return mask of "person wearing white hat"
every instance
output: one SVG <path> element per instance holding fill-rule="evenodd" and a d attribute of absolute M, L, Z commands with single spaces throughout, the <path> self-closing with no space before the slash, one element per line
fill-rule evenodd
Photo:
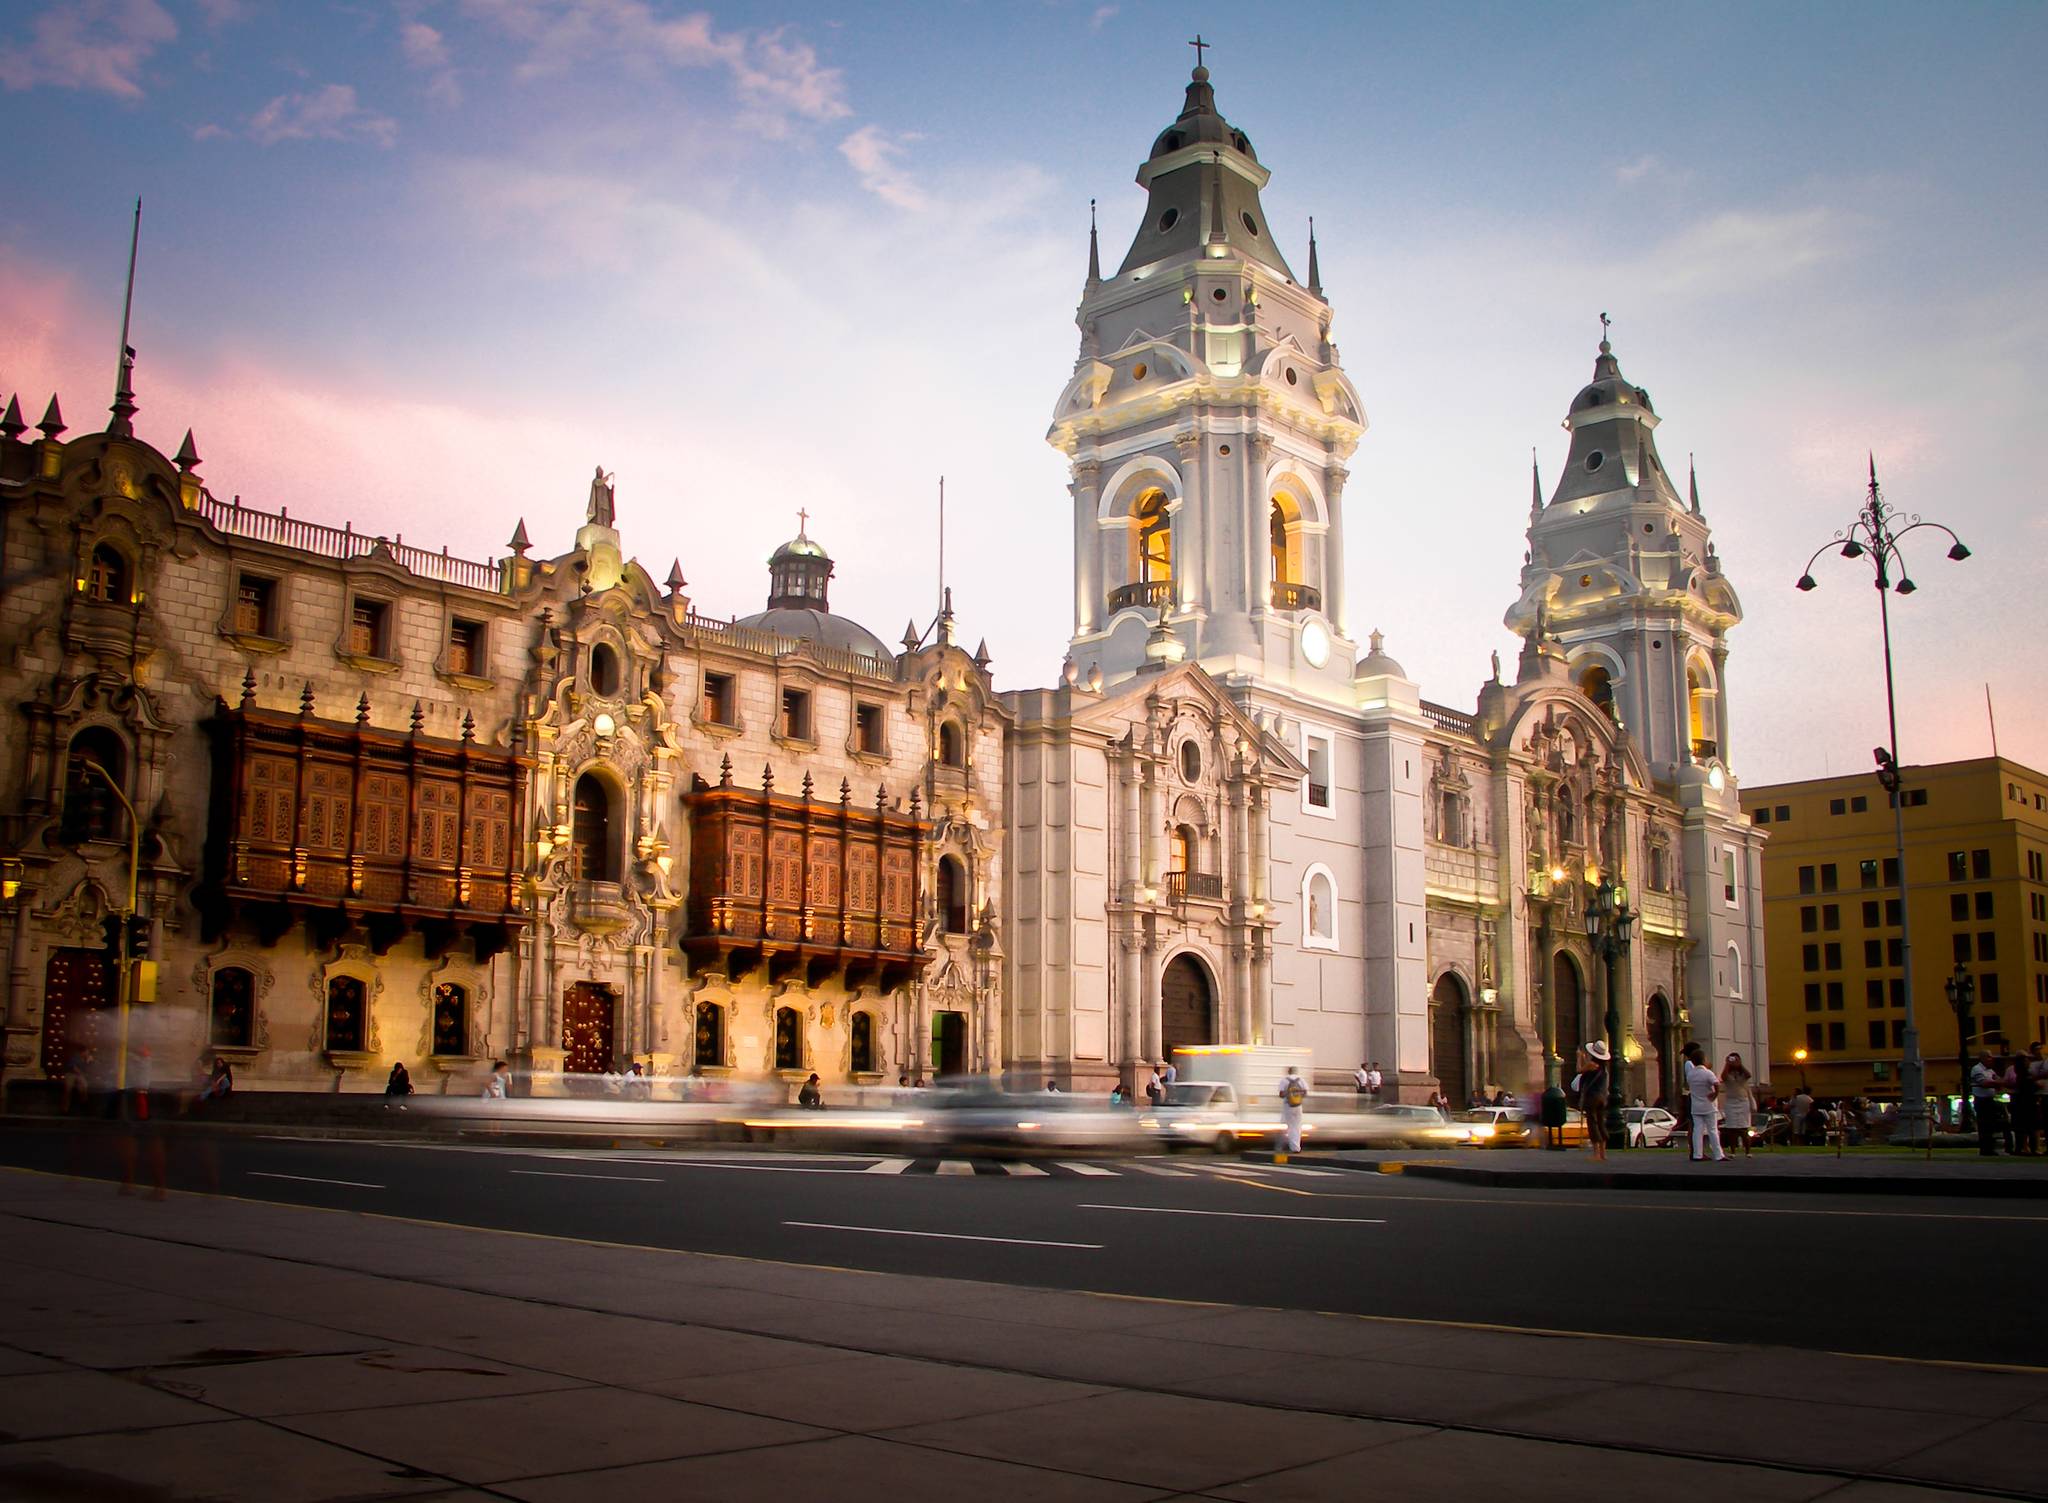
<path fill-rule="evenodd" d="M 1583 1063 L 1578 1083 L 1580 1108 L 1592 1157 L 1598 1162 L 1607 1159 L 1606 1115 L 1610 1090 L 1611 1051 L 1605 1041 L 1595 1040 L 1582 1048 Z"/>

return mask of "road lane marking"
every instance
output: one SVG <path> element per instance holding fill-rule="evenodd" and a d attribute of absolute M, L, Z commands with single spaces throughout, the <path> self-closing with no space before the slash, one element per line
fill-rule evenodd
<path fill-rule="evenodd" d="M 363 1188 L 377 1190 L 386 1189 L 385 1185 L 282 1173 L 274 1173 L 258 1171 L 246 1171 L 252 1177 L 256 1177 L 326 1184 L 355 1188 Z"/>
<path fill-rule="evenodd" d="M 1130 1167 L 1141 1172 L 1161 1177 L 1171 1177 L 1182 1178 L 1195 1176 L 1187 1170 L 1174 1169 L 1157 1166 L 1138 1160 L 1132 1160 Z"/>
<path fill-rule="evenodd" d="M 631 1160 L 622 1162 L 657 1163 L 663 1167 L 727 1170 L 747 1172 L 800 1173 L 842 1175 L 866 1171 L 849 1168 L 823 1168 L 810 1166 L 689 1160 L 680 1159 L 672 1161 Z"/>
<path fill-rule="evenodd" d="M 884 1158 L 870 1165 L 860 1172 L 871 1174 L 901 1175 L 915 1161 L 905 1158 Z"/>
<path fill-rule="evenodd" d="M 1385 1218 L 1351 1218 L 1242 1212 L 1084 1203 L 1077 1208 L 1139 1214 L 1161 1214 L 1240 1219 L 1279 1220 L 1298 1222 L 1385 1225 Z"/>
<path fill-rule="evenodd" d="M 1005 1173 L 1013 1176 L 1026 1177 L 1036 1176 L 1043 1177 L 1047 1176 L 1047 1171 L 1035 1165 L 1019 1161 L 1003 1161 L 1001 1166 Z"/>
<path fill-rule="evenodd" d="M 935 1173 L 942 1175 L 973 1175 L 977 1172 L 972 1162 L 966 1160 L 948 1159 L 938 1163 Z"/>
<path fill-rule="evenodd" d="M 1563 1210 L 1602 1210 L 1614 1213 L 1664 1211 L 1703 1214 L 1833 1217 L 1838 1216 L 1881 1219 L 1912 1219 L 1944 1221 L 2022 1222 L 2048 1226 L 2048 1214 L 1955 1213 L 1824 1208 L 1723 1206 L 1690 1203 L 1665 1205 L 1654 1201 L 1618 1202 L 1595 1202 L 1524 1198 L 1470 1198 L 1460 1195 L 1414 1195 L 1387 1193 L 1326 1191 L 1325 1198 L 1346 1198 L 1389 1202 L 1398 1201 L 1441 1206 L 1480 1209 L 1507 1208 L 1537 1208 Z"/>
<path fill-rule="evenodd" d="M 1071 1161 L 1059 1161 L 1059 1167 L 1078 1175 L 1091 1177 L 1100 1176 L 1115 1177 L 1119 1171 L 1097 1165 Z"/>
<path fill-rule="evenodd" d="M 514 1175 L 534 1177 L 549 1177 L 643 1183 L 663 1183 L 659 1177 L 628 1176 L 554 1171 L 515 1170 L 507 1171 Z"/>
<path fill-rule="evenodd" d="M 1102 1250 L 1102 1244 L 1001 1237 L 815 1222 L 786 1220 L 780 1224 L 790 1227 L 835 1230 L 910 1237 L 1087 1250 Z"/>

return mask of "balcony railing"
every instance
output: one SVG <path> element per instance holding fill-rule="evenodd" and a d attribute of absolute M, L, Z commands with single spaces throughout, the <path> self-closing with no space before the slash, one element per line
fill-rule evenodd
<path fill-rule="evenodd" d="M 1170 871 L 1165 874 L 1166 889 L 1169 901 L 1178 905 L 1190 898 L 1220 900 L 1224 897 L 1222 877 L 1217 873 L 1194 871 Z"/>
<path fill-rule="evenodd" d="M 1130 608 L 1163 609 L 1172 603 L 1172 580 L 1141 581 L 1119 586 L 1111 591 L 1108 600 L 1108 608 L 1113 613 Z"/>
<path fill-rule="evenodd" d="M 1286 611 L 1317 610 L 1322 609 L 1322 596 L 1317 588 L 1299 583 L 1276 580 L 1271 583 L 1271 603 L 1274 609 Z"/>
<path fill-rule="evenodd" d="M 323 557 L 345 560 L 381 553 L 416 576 L 489 593 L 503 593 L 503 575 L 498 563 L 452 557 L 446 548 L 436 552 L 404 544 L 401 537 L 394 538 L 356 533 L 350 524 L 341 529 L 290 517 L 285 509 L 274 513 L 240 505 L 238 498 L 226 505 L 202 490 L 196 512 L 225 534 L 274 544 Z"/>

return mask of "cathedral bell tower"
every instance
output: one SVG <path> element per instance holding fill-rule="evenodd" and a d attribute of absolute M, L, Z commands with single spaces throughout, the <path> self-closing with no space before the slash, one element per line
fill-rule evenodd
<path fill-rule="evenodd" d="M 1520 597 L 1504 618 L 1509 628 L 1524 636 L 1553 634 L 1565 653 L 1573 682 L 1635 737 L 1657 782 L 1705 781 L 1722 790 L 1729 751 L 1726 687 L 1727 631 L 1743 618 L 1738 598 L 1721 569 L 1692 476 L 1682 500 L 1658 453 L 1654 433 L 1660 421 L 1646 391 L 1625 379 L 1607 338 L 1602 338 L 1591 381 L 1574 396 L 1563 424 L 1571 438 L 1564 469 L 1547 503 L 1535 479 Z"/>
<path fill-rule="evenodd" d="M 1248 675 L 1317 698 L 1350 704 L 1354 661 L 1343 588 L 1342 499 L 1347 460 L 1366 428 L 1362 403 L 1340 366 L 1312 235 L 1306 285 L 1297 282 L 1266 220 L 1259 194 L 1269 178 L 1246 135 L 1218 113 L 1207 67 L 1197 65 L 1179 115 L 1158 137 L 1135 179 L 1148 195 L 1143 217 L 1121 266 L 1105 279 L 1092 224 L 1088 273 L 1077 316 L 1082 342 L 1074 373 L 1059 399 L 1047 439 L 1071 460 L 1076 617 L 1069 655 L 1084 677 L 1098 665 L 1109 683 L 1155 666 L 1190 659 L 1221 675 Z"/>

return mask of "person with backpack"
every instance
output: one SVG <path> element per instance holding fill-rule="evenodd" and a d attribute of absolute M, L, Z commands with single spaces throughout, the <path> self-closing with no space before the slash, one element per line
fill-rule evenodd
<path fill-rule="evenodd" d="M 1308 1093 L 1306 1084 L 1299 1075 L 1297 1067 L 1290 1064 L 1279 1088 L 1282 1111 L 1283 1135 L 1283 1151 L 1276 1155 L 1276 1162 L 1284 1162 L 1288 1156 L 1301 1152 L 1303 1115 Z"/>

